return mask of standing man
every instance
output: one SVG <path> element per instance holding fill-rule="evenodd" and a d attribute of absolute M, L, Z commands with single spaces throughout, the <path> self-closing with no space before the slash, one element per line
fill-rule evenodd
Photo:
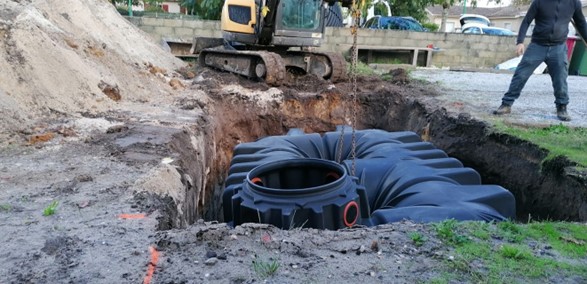
<path fill-rule="evenodd" d="M 580 35 L 583 39 L 587 39 L 587 23 L 583 14 L 581 0 L 534 0 L 526 14 L 521 24 L 517 38 L 517 54 L 523 56 L 515 71 L 508 90 L 503 96 L 501 106 L 492 113 L 498 115 L 509 114 L 513 103 L 519 97 L 522 90 L 532 73 L 542 62 L 546 62 L 551 79 L 554 92 L 557 116 L 561 121 L 570 121 L 571 119 L 567 112 L 567 105 L 569 101 L 567 82 L 568 68 L 567 47 L 566 43 L 569 23 L 573 20 Z M 528 28 L 532 21 L 535 21 L 531 42 L 526 50 L 523 42 Z"/>

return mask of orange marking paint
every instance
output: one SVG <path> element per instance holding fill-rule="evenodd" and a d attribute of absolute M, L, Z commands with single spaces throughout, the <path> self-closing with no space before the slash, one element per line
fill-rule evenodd
<path fill-rule="evenodd" d="M 150 284 L 157 264 L 159 257 L 159 252 L 152 246 L 150 246 L 149 249 L 150 255 L 151 255 L 149 264 L 148 265 L 147 273 L 144 279 L 143 284 Z"/>
<path fill-rule="evenodd" d="M 123 213 L 125 214 L 120 214 L 119 213 L 118 218 L 123 219 L 142 219 L 146 217 L 147 216 L 143 213 L 129 214 Z"/>

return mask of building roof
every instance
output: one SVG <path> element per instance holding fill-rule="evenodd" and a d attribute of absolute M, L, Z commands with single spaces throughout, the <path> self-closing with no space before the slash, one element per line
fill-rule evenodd
<path fill-rule="evenodd" d="M 528 9 L 530 5 L 525 5 L 517 7 L 515 6 L 497 7 L 492 8 L 480 7 L 466 7 L 466 13 L 471 14 L 477 14 L 482 15 L 489 18 L 490 17 L 494 18 L 497 17 L 523 17 Z M 432 15 L 442 15 L 442 10 L 443 10 L 441 5 L 434 5 L 426 8 L 427 12 Z M 463 11 L 463 6 L 453 6 L 449 8 L 449 16 L 457 17 L 461 15 Z M 581 0 L 582 7 L 587 7 L 587 0 Z"/>

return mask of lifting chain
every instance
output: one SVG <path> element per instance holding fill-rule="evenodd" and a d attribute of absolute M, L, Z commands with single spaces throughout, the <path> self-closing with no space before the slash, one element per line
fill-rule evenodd
<path fill-rule="evenodd" d="M 357 41 L 358 27 L 360 19 L 360 9 L 357 4 L 356 0 L 353 0 L 351 8 L 352 22 L 351 33 L 353 37 L 353 41 L 351 49 L 351 60 L 350 73 L 349 75 L 352 86 L 351 99 L 351 127 L 352 131 L 351 138 L 351 150 L 350 157 L 352 161 L 351 175 L 355 177 L 356 167 L 356 130 L 357 108 L 358 101 L 357 96 L 357 92 L 358 88 L 357 83 L 357 72 L 358 52 Z M 339 139 L 337 162 L 342 162 L 342 154 L 344 142 L 344 126 L 341 130 L 341 135 Z M 345 112 L 345 118 L 346 116 L 346 110 Z"/>

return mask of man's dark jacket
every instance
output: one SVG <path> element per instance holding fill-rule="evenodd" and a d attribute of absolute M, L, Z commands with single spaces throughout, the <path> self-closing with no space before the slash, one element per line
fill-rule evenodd
<path fill-rule="evenodd" d="M 529 25 L 534 19 L 535 25 L 532 34 L 532 42 L 542 45 L 558 45 L 566 42 L 567 38 L 569 22 L 573 19 L 577 30 L 583 39 L 587 39 L 587 24 L 583 15 L 581 2 L 578 0 L 534 0 L 530 6 L 521 24 L 517 39 L 517 44 L 523 43 Z"/>

